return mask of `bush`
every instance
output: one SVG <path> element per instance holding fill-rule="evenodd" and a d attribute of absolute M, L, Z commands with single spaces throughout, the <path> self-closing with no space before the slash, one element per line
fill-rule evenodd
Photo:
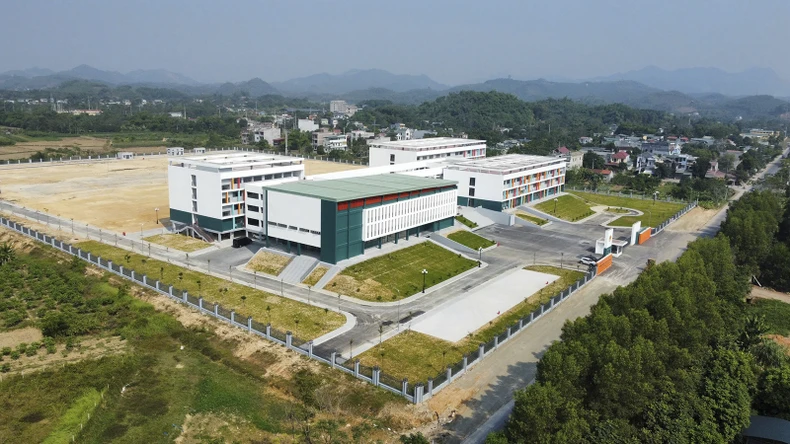
<path fill-rule="evenodd" d="M 11 372 L 10 371 L 11 367 L 9 363 L 6 363 L 1 366 L 0 367 L 0 372 L 5 373 Z"/>
<path fill-rule="evenodd" d="M 2 350 L 2 355 L 6 356 L 10 355 L 12 351 L 11 347 L 3 347 Z"/>
<path fill-rule="evenodd" d="M 17 351 L 15 350 L 11 352 L 11 355 L 10 355 L 13 360 L 18 360 L 20 357 L 20 353 Z"/>

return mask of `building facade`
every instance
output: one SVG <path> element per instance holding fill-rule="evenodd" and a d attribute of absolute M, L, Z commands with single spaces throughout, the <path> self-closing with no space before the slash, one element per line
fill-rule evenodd
<path fill-rule="evenodd" d="M 555 195 L 564 190 L 566 163 L 564 159 L 551 157 L 512 154 L 497 157 L 459 162 L 448 165 L 444 170 L 443 178 L 458 183 L 458 205 L 474 207 L 481 206 L 490 210 L 501 211 Z"/>
<path fill-rule="evenodd" d="M 235 152 L 194 157 L 175 157 L 169 159 L 168 178 L 170 209 L 170 220 L 176 224 L 196 225 L 219 240 L 224 240 L 245 235 L 245 185 L 253 182 L 282 181 L 295 181 L 304 178 L 304 168 L 303 159 L 298 158 L 246 152 L 242 153 Z"/>
<path fill-rule="evenodd" d="M 425 139 L 383 142 L 379 141 L 369 141 L 369 163 L 372 167 L 407 163 L 425 160 L 445 158 L 472 159 L 484 158 L 486 153 L 486 142 L 482 140 L 451 138 L 442 137 Z"/>
<path fill-rule="evenodd" d="M 457 195 L 456 184 L 452 181 L 395 174 L 384 174 L 331 180 L 308 180 L 278 184 L 254 183 L 247 186 L 246 212 L 248 237 L 268 244 L 276 243 L 299 255 L 306 250 L 318 251 L 323 262 L 334 263 L 363 254 L 366 249 L 380 247 L 383 243 L 394 242 L 429 231 L 435 231 L 452 226 L 456 210 Z"/>

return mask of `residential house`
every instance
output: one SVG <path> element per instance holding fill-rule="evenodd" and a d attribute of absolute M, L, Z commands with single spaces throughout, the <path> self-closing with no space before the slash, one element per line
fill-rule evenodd
<path fill-rule="evenodd" d="M 308 132 L 312 132 L 318 130 L 319 126 L 313 120 L 307 119 L 298 119 L 297 126 L 300 131 Z"/>
<path fill-rule="evenodd" d="M 593 139 L 592 137 L 588 137 L 584 136 L 579 138 L 579 143 L 583 145 L 585 145 L 593 143 Z"/>
<path fill-rule="evenodd" d="M 408 128 L 403 127 L 398 129 L 397 128 L 395 136 L 398 141 L 412 140 L 412 130 Z"/>
<path fill-rule="evenodd" d="M 609 182 L 614 177 L 614 173 L 612 170 L 606 169 L 593 169 L 592 172 L 600 175 L 603 177 L 604 181 Z"/>
<path fill-rule="evenodd" d="M 679 144 L 666 141 L 661 141 L 653 143 L 647 142 L 641 144 L 641 151 L 644 153 L 649 153 L 664 156 L 677 155 L 681 154 L 681 148 Z"/>
<path fill-rule="evenodd" d="M 346 135 L 334 135 L 334 134 L 325 137 L 323 141 L 323 146 L 326 152 L 337 150 L 345 151 L 348 147 Z"/>

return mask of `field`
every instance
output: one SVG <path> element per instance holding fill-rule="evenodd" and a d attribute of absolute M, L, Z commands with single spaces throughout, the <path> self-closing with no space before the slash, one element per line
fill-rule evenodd
<path fill-rule="evenodd" d="M 555 199 L 550 199 L 535 205 L 534 208 L 545 213 L 567 221 L 577 221 L 593 214 L 590 206 L 581 199 L 566 194 L 556 198 L 556 213 L 555 210 Z"/>
<path fill-rule="evenodd" d="M 549 222 L 545 219 L 522 212 L 518 211 L 515 215 L 523 220 L 530 222 L 539 226 L 544 225 Z"/>
<path fill-rule="evenodd" d="M 352 442 L 374 442 L 393 438 L 387 429 L 404 430 L 420 425 L 420 419 L 409 414 L 404 400 L 297 356 L 256 337 L 212 320 L 190 314 L 189 310 L 95 269 L 86 269 L 84 264 L 46 247 L 37 246 L 31 252 L 18 251 L 16 259 L 0 269 L 0 273 L 27 278 L 6 280 L 4 301 L 27 300 L 11 311 L 24 312 L 26 319 L 12 326 L 4 318 L 0 324 L 13 332 L 19 325 L 28 324 L 44 330 L 58 347 L 69 347 L 68 355 L 77 360 L 18 375 L 14 370 L 20 361 L 4 355 L 0 364 L 11 368 L 0 380 L 0 442 L 135 442 L 156 443 L 183 442 L 295 442 L 292 430 L 301 430 L 309 423 L 308 442 Z M 80 348 L 84 343 L 122 338 L 127 345 L 124 352 L 92 356 L 81 355 Z M 43 347 L 36 353 L 42 357 L 53 355 Z M 31 285 L 39 291 L 30 294 Z"/>
<path fill-rule="evenodd" d="M 643 215 L 635 216 L 623 216 L 608 225 L 626 227 L 630 226 L 637 221 L 641 221 L 643 227 L 655 227 L 668 219 L 682 209 L 685 205 L 683 204 L 650 200 L 634 199 L 625 197 L 579 192 L 574 191 L 573 194 L 581 198 L 586 202 L 592 205 L 596 204 L 619 208 L 630 208 L 643 212 Z"/>
<path fill-rule="evenodd" d="M 371 366 L 379 365 L 385 373 L 398 378 L 407 378 L 412 382 L 424 382 L 429 378 L 434 378 L 448 365 L 457 363 L 465 353 L 477 353 L 479 344 L 487 342 L 530 313 L 561 291 L 567 288 L 584 275 L 580 272 L 548 266 L 530 266 L 525 269 L 557 275 L 561 277 L 533 295 L 526 295 L 523 303 L 504 313 L 486 326 L 460 341 L 454 343 L 413 331 L 402 333 L 372 348 L 358 356 L 364 365 Z"/>
<path fill-rule="evenodd" d="M 422 243 L 362 262 L 348 267 L 332 279 L 323 289 L 369 301 L 392 301 L 408 297 L 421 291 L 423 284 L 423 276 L 420 272 L 424 269 L 428 271 L 425 277 L 426 287 L 430 287 L 476 266 L 477 262 L 453 253 L 431 242 Z"/>
<path fill-rule="evenodd" d="M 283 271 L 293 258 L 288 256 L 271 252 L 264 250 L 259 250 L 247 264 L 246 268 L 250 270 L 267 274 L 277 276 Z"/>
<path fill-rule="evenodd" d="M 140 157 L 133 160 L 88 163 L 17 167 L 12 168 L 0 166 L 2 198 L 26 207 L 57 215 L 66 220 L 73 218 L 76 222 L 90 225 L 116 232 L 138 232 L 141 228 L 148 230 L 157 228 L 155 208 L 159 208 L 158 216 L 161 220 L 169 217 L 169 202 L 167 180 L 167 158 L 163 156 L 150 157 Z M 305 160 L 306 175 L 353 169 L 361 166 L 313 160 Z"/>
<path fill-rule="evenodd" d="M 322 266 L 318 266 L 304 279 L 303 283 L 309 286 L 313 286 L 317 284 L 329 270 L 327 267 Z"/>
<path fill-rule="evenodd" d="M 188 253 L 204 249 L 212 245 L 200 239 L 178 234 L 161 234 L 144 238 L 145 241 Z"/>
<path fill-rule="evenodd" d="M 201 296 L 208 302 L 217 302 L 228 310 L 233 309 L 241 315 L 248 316 L 263 324 L 270 322 L 274 328 L 283 331 L 292 331 L 294 335 L 305 340 L 318 337 L 335 329 L 344 324 L 346 318 L 338 313 L 311 306 L 235 283 L 152 259 L 94 241 L 84 241 L 76 245 L 86 251 L 154 278 L 195 295 Z"/>
<path fill-rule="evenodd" d="M 37 152 L 52 149 L 69 149 L 80 152 L 83 156 L 94 155 L 104 155 L 120 150 L 141 153 L 149 153 L 164 152 L 166 147 L 161 139 L 128 144 L 114 143 L 109 138 L 85 136 L 63 137 L 30 137 L 22 135 L 14 135 L 13 139 L 16 143 L 10 146 L 0 146 L 0 160 L 21 159 L 26 159 Z"/>
<path fill-rule="evenodd" d="M 757 299 L 747 306 L 747 314 L 763 317 L 768 328 L 768 333 L 777 334 L 783 336 L 790 336 L 790 304 L 779 300 L 763 299 Z"/>
<path fill-rule="evenodd" d="M 460 230 L 446 235 L 449 239 L 454 241 L 474 250 L 478 250 L 480 248 L 484 249 L 489 247 L 495 245 L 495 242 L 471 232 Z"/>

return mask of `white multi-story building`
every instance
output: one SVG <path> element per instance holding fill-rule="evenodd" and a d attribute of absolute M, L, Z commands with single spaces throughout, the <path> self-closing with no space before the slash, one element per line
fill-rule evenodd
<path fill-rule="evenodd" d="M 486 153 L 486 142 L 482 140 L 466 139 L 441 137 L 443 138 L 433 138 L 413 140 L 383 142 L 379 141 L 369 141 L 369 163 L 371 167 L 386 165 L 399 164 L 432 159 L 446 158 L 473 159 L 484 158 Z"/>
<path fill-rule="evenodd" d="M 323 142 L 324 149 L 328 152 L 329 151 L 340 150 L 345 151 L 348 147 L 347 143 L 347 139 L 346 135 L 331 135 L 324 137 Z"/>
<path fill-rule="evenodd" d="M 186 150 L 182 147 L 171 147 L 167 148 L 166 153 L 169 156 L 183 156 Z"/>
<path fill-rule="evenodd" d="M 564 190 L 566 163 L 564 159 L 551 157 L 513 154 L 496 157 L 466 161 L 449 164 L 444 170 L 443 179 L 458 182 L 458 204 L 473 207 L 481 206 L 491 210 L 500 211 L 552 196 Z"/>
<path fill-rule="evenodd" d="M 305 132 L 311 132 L 319 130 L 319 125 L 312 120 L 308 119 L 298 119 L 297 125 L 299 130 Z"/>
<path fill-rule="evenodd" d="M 330 112 L 337 114 L 345 114 L 347 110 L 348 105 L 345 100 L 331 100 L 330 103 Z"/>
<path fill-rule="evenodd" d="M 269 181 L 292 181 L 304 178 L 304 166 L 302 158 L 289 157 L 247 152 L 234 152 L 199 156 L 169 158 L 168 178 L 171 221 L 180 224 L 198 226 L 220 240 L 243 236 L 245 232 L 245 201 L 244 185 L 255 182 L 262 183 Z"/>

